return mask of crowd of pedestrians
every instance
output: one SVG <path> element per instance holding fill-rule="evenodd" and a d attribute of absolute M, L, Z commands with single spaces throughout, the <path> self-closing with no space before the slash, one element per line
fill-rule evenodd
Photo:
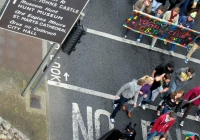
<path fill-rule="evenodd" d="M 150 76 L 146 75 L 138 79 L 134 79 L 120 88 L 116 95 L 116 100 L 113 101 L 113 106 L 114 110 L 110 117 L 110 121 L 113 125 L 115 122 L 115 117 L 118 111 L 122 108 L 127 114 L 128 118 L 132 117 L 132 112 L 135 108 L 139 106 L 145 110 L 146 108 L 146 104 L 150 104 L 159 96 L 160 101 L 157 107 L 157 118 L 152 121 L 152 125 L 147 136 L 147 140 L 167 140 L 167 134 L 170 129 L 176 122 L 177 112 L 179 112 L 182 116 L 181 120 L 178 124 L 183 128 L 185 119 L 193 107 L 200 107 L 200 86 L 195 87 L 185 93 L 183 87 L 190 83 L 195 76 L 195 70 L 191 67 L 185 67 L 174 70 L 174 63 L 175 62 L 171 61 L 165 64 L 161 64 L 155 67 Z M 170 5 L 166 12 L 164 7 L 167 0 L 137 0 L 133 6 L 133 10 L 138 10 L 164 20 L 186 28 L 193 29 L 194 25 L 194 21 L 200 9 L 200 4 L 199 0 L 169 0 Z M 185 60 L 185 63 L 188 63 L 189 59 L 196 49 L 200 48 L 200 37 L 197 37 L 196 39 L 186 46 L 188 53 Z M 195 140 L 200 140 L 199 134 L 188 134 L 186 140 L 194 139 Z M 176 46 L 175 44 L 172 44 L 168 52 L 173 56 Z M 158 38 L 153 38 L 149 49 L 153 49 L 156 42 Z M 198 108 L 196 114 L 196 121 L 199 121 L 200 113 L 200 108 Z M 139 33 L 139 37 L 137 38 L 136 43 L 140 43 L 143 35 Z M 126 39 L 128 36 L 129 29 L 126 29 L 125 35 L 122 39 Z M 163 44 L 168 44 L 165 40 Z M 176 5 L 180 4 L 180 6 Z"/>
<path fill-rule="evenodd" d="M 197 16 L 200 9 L 200 1 L 198 0 L 184 0 L 186 1 L 180 0 L 169 0 L 170 6 L 165 10 L 164 6 L 165 6 L 167 0 L 137 0 L 133 6 L 133 10 L 136 10 L 144 12 L 142 13 L 150 14 L 158 18 L 165 19 L 163 20 L 176 24 L 174 25 L 178 25 L 181 27 L 185 27 L 189 29 L 193 29 L 194 25 L 194 21 Z M 185 60 L 185 63 L 189 63 L 188 62 L 191 56 L 195 51 L 196 49 L 200 48 L 200 38 L 198 37 L 191 42 L 186 47 L 188 53 Z M 170 50 L 169 48 L 169 52 L 173 57 L 174 55 L 174 51 L 176 47 L 176 44 L 172 44 Z M 152 38 L 152 41 L 150 45 L 150 49 L 154 49 L 154 46 L 157 40 L 157 38 Z M 136 43 L 140 43 L 143 35 L 139 33 L 139 37 L 136 39 Z M 125 39 L 128 37 L 127 35 L 129 31 L 127 28 L 124 36 L 123 39 Z M 167 42 L 168 41 L 164 41 L 165 46 Z M 179 7 L 177 5 L 180 3 Z"/>
<path fill-rule="evenodd" d="M 174 70 L 175 63 L 171 60 L 169 63 L 157 65 L 153 71 L 152 70 L 151 76 L 146 75 L 139 79 L 134 79 L 120 88 L 116 95 L 116 100 L 113 101 L 113 106 L 114 110 L 110 117 L 110 121 L 113 125 L 115 122 L 115 117 L 118 111 L 122 108 L 130 119 L 132 117 L 131 113 L 136 107 L 140 106 L 145 110 L 145 104 L 153 102 L 157 97 L 159 95 L 160 102 L 157 108 L 157 114 L 158 118 L 153 121 L 153 124 L 147 136 L 147 140 L 152 140 L 167 139 L 167 133 L 172 126 L 173 126 L 176 121 L 177 112 L 179 112 L 182 116 L 181 120 L 179 124 L 182 128 L 183 127 L 185 119 L 191 110 L 194 106 L 200 107 L 200 86 L 195 87 L 189 90 L 186 94 L 182 88 L 190 82 L 195 76 L 195 70 L 191 67 L 181 68 Z M 196 121 L 200 120 L 199 119 L 200 113 L 200 109 L 197 109 L 196 117 Z M 174 71 L 174 77 L 172 75 Z"/>

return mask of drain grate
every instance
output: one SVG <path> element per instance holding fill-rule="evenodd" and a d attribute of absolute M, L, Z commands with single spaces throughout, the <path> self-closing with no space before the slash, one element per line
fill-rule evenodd
<path fill-rule="evenodd" d="M 41 108 L 41 97 L 40 96 L 32 95 L 30 97 L 30 108 L 42 109 Z"/>

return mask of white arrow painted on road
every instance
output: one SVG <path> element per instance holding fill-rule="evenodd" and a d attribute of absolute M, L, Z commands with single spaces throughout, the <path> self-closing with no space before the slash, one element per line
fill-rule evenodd
<path fill-rule="evenodd" d="M 18 1 L 16 0 L 14 0 L 13 3 L 14 4 Z"/>
<path fill-rule="evenodd" d="M 65 80 L 67 81 L 69 76 L 68 73 L 65 72 L 64 77 L 65 75 Z"/>

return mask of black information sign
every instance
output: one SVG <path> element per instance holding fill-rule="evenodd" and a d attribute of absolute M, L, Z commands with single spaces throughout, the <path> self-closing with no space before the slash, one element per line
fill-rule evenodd
<path fill-rule="evenodd" d="M 3 14 L 0 21 L 0 27 L 16 32 L 32 36 L 38 38 L 47 40 L 61 44 L 64 40 L 66 36 L 76 21 L 81 12 L 87 4 L 89 0 L 34 0 L 10 0 L 7 6 L 3 12 Z"/>
<path fill-rule="evenodd" d="M 125 21 L 127 22 L 123 24 L 123 26 L 131 30 L 153 37 L 158 38 L 162 40 L 167 41 L 180 46 L 185 46 L 191 42 L 195 39 L 200 35 L 200 32 L 184 27 L 179 26 L 166 21 L 144 13 L 139 11 L 135 11 L 136 10 L 133 11 L 134 15 L 130 17 L 130 18 Z"/>

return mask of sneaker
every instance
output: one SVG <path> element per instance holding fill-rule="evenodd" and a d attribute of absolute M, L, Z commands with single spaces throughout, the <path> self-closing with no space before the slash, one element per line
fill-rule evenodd
<path fill-rule="evenodd" d="M 143 103 L 142 107 L 144 111 L 146 108 L 146 107 Z"/>
<path fill-rule="evenodd" d="M 197 114 L 195 117 L 196 122 L 197 121 L 199 120 L 199 116 Z"/>
<path fill-rule="evenodd" d="M 127 37 L 127 36 L 126 34 L 123 38 L 124 41 Z"/>
<path fill-rule="evenodd" d="M 113 105 L 114 110 L 117 106 L 117 104 L 113 104 Z"/>
<path fill-rule="evenodd" d="M 110 123 L 114 124 L 115 122 L 116 121 L 112 118 L 110 118 Z"/>
<path fill-rule="evenodd" d="M 186 65 L 187 64 L 189 60 L 186 58 L 185 61 Z"/>
<path fill-rule="evenodd" d="M 179 124 L 182 128 L 184 124 L 184 121 L 180 121 L 182 122 Z"/>
<path fill-rule="evenodd" d="M 141 103 L 137 105 L 139 106 L 140 107 L 141 107 Z"/>
<path fill-rule="evenodd" d="M 173 56 L 174 56 L 174 52 L 173 51 L 169 51 L 169 53 Z"/>
<path fill-rule="evenodd" d="M 184 109 L 181 109 L 181 113 L 180 113 L 183 117 L 184 111 Z"/>
<path fill-rule="evenodd" d="M 167 41 L 164 41 L 164 44 L 167 45 Z"/>
<path fill-rule="evenodd" d="M 140 43 L 140 39 L 137 39 L 136 42 L 137 44 Z"/>
<path fill-rule="evenodd" d="M 153 50 L 154 46 L 152 45 L 151 44 L 150 49 Z"/>
<path fill-rule="evenodd" d="M 115 101 L 113 99 L 113 108 L 115 109 L 117 106 L 118 105 L 114 103 Z"/>

